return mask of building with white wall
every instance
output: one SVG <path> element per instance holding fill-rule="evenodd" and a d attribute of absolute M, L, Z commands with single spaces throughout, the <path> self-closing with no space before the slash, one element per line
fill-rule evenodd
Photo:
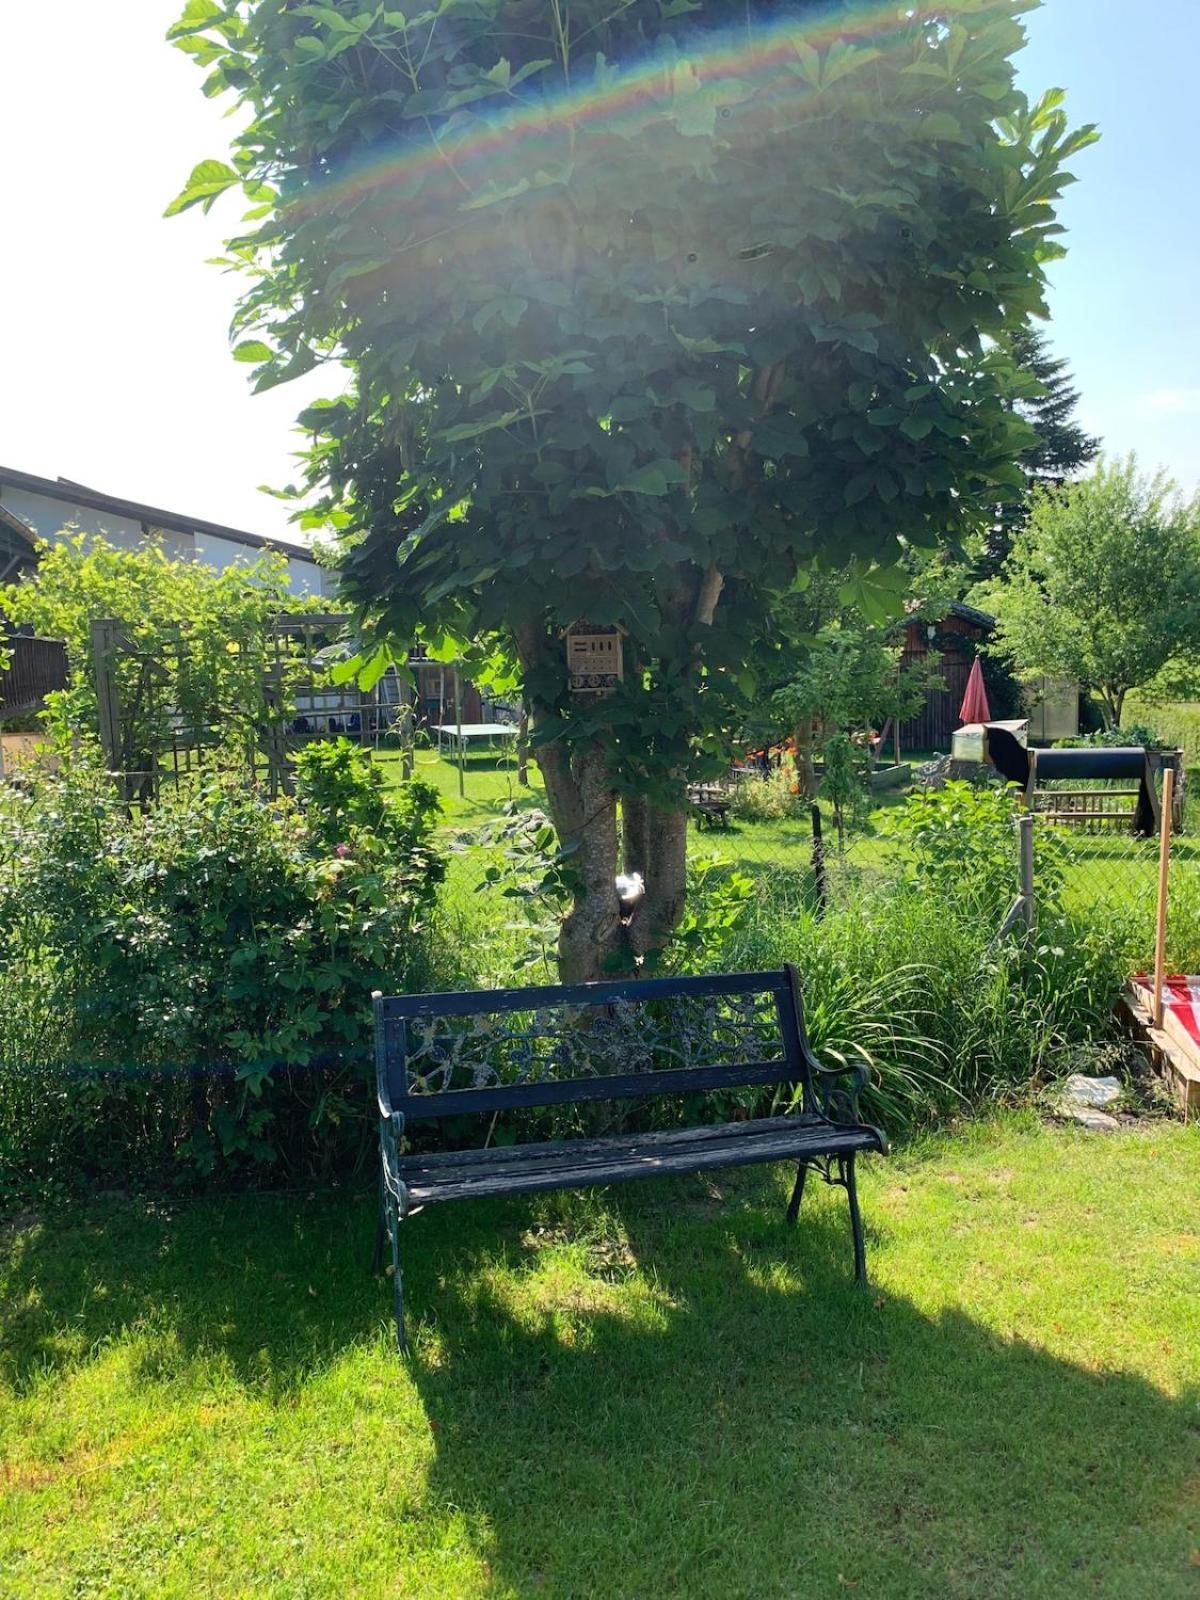
<path fill-rule="evenodd" d="M 234 528 L 112 496 L 63 478 L 51 479 L 0 466 L 0 583 L 36 566 L 36 538 L 53 541 L 77 531 L 98 536 L 118 548 L 132 549 L 152 539 L 182 559 L 195 560 L 220 570 L 240 562 L 251 563 L 265 551 L 276 551 L 287 558 L 290 587 L 297 594 L 330 594 L 335 588 L 334 574 L 318 565 L 307 546 Z"/>

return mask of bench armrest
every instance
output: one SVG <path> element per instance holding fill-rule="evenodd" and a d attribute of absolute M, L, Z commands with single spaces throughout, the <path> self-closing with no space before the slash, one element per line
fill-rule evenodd
<path fill-rule="evenodd" d="M 859 1107 L 859 1100 L 862 1092 L 870 1082 L 870 1069 L 865 1062 L 844 1062 L 832 1067 L 825 1066 L 810 1056 L 809 1064 L 813 1097 L 817 1111 L 829 1122 L 840 1125 L 863 1126 L 863 1121 Z"/>

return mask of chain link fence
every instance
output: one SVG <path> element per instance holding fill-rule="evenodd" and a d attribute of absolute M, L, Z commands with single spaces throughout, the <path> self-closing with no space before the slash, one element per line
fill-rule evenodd
<path fill-rule="evenodd" d="M 839 806 L 820 788 L 815 803 L 800 794 L 797 775 L 789 758 L 775 764 L 735 766 L 724 781 L 691 786 L 689 860 L 703 879 L 696 892 L 710 893 L 733 873 L 751 881 L 753 892 L 787 913 L 841 908 L 888 889 L 910 867 L 909 844 L 897 823 L 912 794 L 940 787 L 955 774 L 947 758 L 894 771 L 888 766 Z M 1158 837 L 1136 830 L 1136 805 L 1128 785 L 1073 780 L 1069 790 L 1052 784 L 1035 796 L 1031 825 L 1034 899 L 1043 916 L 1051 910 L 1064 912 L 1076 937 L 1085 937 L 1093 925 L 1118 941 L 1131 971 L 1147 969 L 1153 961 L 1158 861 Z M 517 809 L 546 807 L 536 760 L 529 762 L 526 784 L 519 782 L 515 754 L 481 751 L 467 758 L 465 777 L 431 750 L 416 750 L 416 772 L 442 787 L 447 829 L 455 844 L 453 875 L 467 892 L 479 887 L 489 862 L 488 825 L 515 802 Z M 1174 971 L 1200 971 L 1200 840 L 1188 829 L 1188 805 L 1180 804 L 1172 837 L 1168 959 Z M 995 903 L 1006 906 L 1019 881 L 1019 838 L 1014 829 Z M 994 918 L 999 934 L 1003 909 Z"/>

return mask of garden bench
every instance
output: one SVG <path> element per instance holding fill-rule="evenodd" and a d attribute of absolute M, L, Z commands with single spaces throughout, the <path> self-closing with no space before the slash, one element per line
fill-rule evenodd
<path fill-rule="evenodd" d="M 858 1116 L 858 1096 L 869 1078 L 865 1065 L 822 1067 L 806 1040 L 798 974 L 791 965 L 777 971 L 374 998 L 381 1174 L 381 1210 L 375 1265 L 381 1267 L 385 1241 L 391 1240 L 397 1344 L 406 1349 L 398 1225 L 427 1205 L 472 1198 L 609 1184 L 639 1178 L 777 1161 L 798 1164 L 786 1221 L 796 1222 L 809 1168 L 848 1193 L 857 1281 L 866 1285 L 865 1253 L 855 1174 L 859 1151 L 887 1152 L 886 1136 Z M 661 1123 L 645 1131 L 424 1153 L 404 1148 L 410 1125 L 422 1119 L 490 1117 L 531 1107 L 574 1106 L 629 1098 L 646 1103 L 636 1121 Z M 738 1120 L 712 1121 L 689 1127 L 661 1127 L 678 1109 L 678 1098 L 767 1085 L 788 1086 L 784 1113 Z"/>
<path fill-rule="evenodd" d="M 688 790 L 689 803 L 696 814 L 698 824 L 702 826 L 727 828 L 732 799 L 724 789 L 715 785 L 691 785 Z"/>

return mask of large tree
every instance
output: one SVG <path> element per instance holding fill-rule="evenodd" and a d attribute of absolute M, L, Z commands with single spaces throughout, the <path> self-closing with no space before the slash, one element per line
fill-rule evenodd
<path fill-rule="evenodd" d="M 229 251 L 251 280 L 236 321 L 239 353 L 267 384 L 339 358 L 354 375 L 348 395 L 305 413 L 316 518 L 333 517 L 343 532 L 343 585 L 382 657 L 422 632 L 436 644 L 500 636 L 518 659 L 554 822 L 572 857 L 577 896 L 559 941 L 563 977 L 595 978 L 623 945 L 613 878 L 621 858 L 648 886 L 627 938 L 635 952 L 652 955 L 669 937 L 684 906 L 685 776 L 720 740 L 732 694 L 754 694 L 746 654 L 776 595 L 815 560 L 856 565 L 864 599 L 897 593 L 898 537 L 920 544 L 981 530 L 986 508 L 1024 483 L 1015 459 L 1030 435 L 1012 409 L 1018 378 L 1003 336 L 1040 311 L 1064 161 L 1093 135 L 1069 130 L 1057 91 L 1031 106 L 1013 81 L 1027 0 L 736 0 L 447 0 L 411 13 L 358 0 L 191 0 L 175 36 L 209 71 L 207 93 L 232 92 L 243 108 L 231 164 L 202 162 L 174 209 L 243 187 L 255 224 Z M 606 697 L 570 694 L 561 630 L 582 619 L 625 628 L 625 681 Z"/>
<path fill-rule="evenodd" d="M 998 646 L 1021 675 L 1071 678 L 1096 696 L 1107 727 L 1118 727 L 1127 691 L 1150 684 L 1163 670 L 1200 648 L 1200 497 L 1184 501 L 1164 475 L 1140 476 L 1133 456 L 1122 462 L 1101 463 L 1089 477 L 1060 487 L 1035 490 L 1028 522 L 1017 534 L 1003 576 L 980 592 L 981 601 L 997 615 Z"/>
<path fill-rule="evenodd" d="M 1040 391 L 1016 403 L 1018 411 L 1031 426 L 1034 435 L 1019 459 L 1028 480 L 1028 494 L 999 506 L 996 521 L 987 533 L 975 574 L 982 579 L 997 576 L 1011 551 L 1014 534 L 1029 514 L 1029 497 L 1037 487 L 1056 487 L 1091 463 L 1100 452 L 1101 440 L 1085 431 L 1074 416 L 1079 397 L 1066 359 L 1053 356 L 1045 332 L 1032 326 L 1018 330 L 1011 338 L 1008 346 L 1015 362 L 1036 380 Z"/>

